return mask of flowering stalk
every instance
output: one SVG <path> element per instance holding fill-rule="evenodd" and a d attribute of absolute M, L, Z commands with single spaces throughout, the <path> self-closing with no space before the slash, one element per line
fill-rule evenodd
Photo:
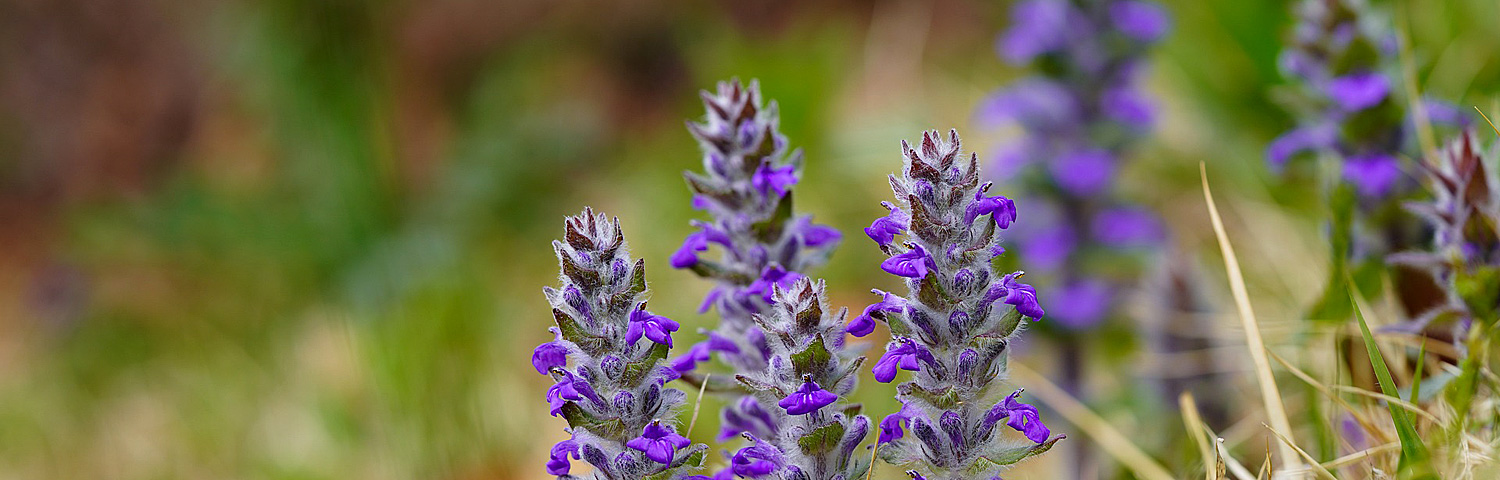
<path fill-rule="evenodd" d="M 1471 133 L 1466 132 L 1457 138 L 1435 158 L 1434 164 L 1422 163 L 1433 198 L 1423 202 L 1409 202 L 1406 207 L 1426 220 L 1434 233 L 1429 251 L 1410 251 L 1391 255 L 1389 261 L 1429 272 L 1437 288 L 1443 292 L 1443 301 L 1421 314 L 1406 327 L 1418 332 L 1436 323 L 1445 324 L 1454 343 L 1462 344 L 1464 334 L 1475 320 L 1492 321 L 1500 311 L 1500 187 L 1487 171 L 1482 151 L 1477 149 Z"/>
<path fill-rule="evenodd" d="M 1348 294 L 1342 289 L 1344 271 L 1354 270 L 1356 281 L 1364 280 L 1359 272 L 1378 271 L 1385 255 L 1421 245 L 1426 234 L 1420 222 L 1401 211 L 1400 204 L 1417 192 L 1415 176 L 1404 174 L 1400 157 L 1417 153 L 1417 125 L 1407 107 L 1409 102 L 1401 96 L 1396 36 L 1384 22 L 1374 22 L 1375 14 L 1363 3 L 1346 0 L 1305 0 L 1298 5 L 1293 39 L 1280 57 L 1281 68 L 1300 94 L 1294 107 L 1300 125 L 1277 138 L 1267 147 L 1266 158 L 1274 170 L 1281 170 L 1292 159 L 1302 153 L 1315 153 L 1334 164 L 1342 180 L 1327 192 L 1334 214 L 1332 229 L 1333 267 L 1325 297 L 1309 316 L 1316 318 L 1346 318 Z M 1437 125 L 1463 124 L 1466 120 L 1455 108 L 1439 102 L 1423 101 L 1428 120 Z M 1409 316 L 1428 309 L 1435 298 L 1403 297 L 1402 304 Z M 1406 283 L 1405 272 L 1399 267 L 1391 272 L 1397 284 Z"/>
<path fill-rule="evenodd" d="M 820 479 L 859 479 L 870 466 L 853 455 L 870 428 L 869 418 L 858 414 L 860 405 L 838 402 L 855 389 L 858 369 L 864 359 L 844 348 L 844 326 L 847 308 L 829 315 L 823 282 L 802 278 L 788 288 L 775 287 L 771 311 L 753 316 L 758 326 L 765 333 L 771 353 L 766 369 L 741 373 L 735 377 L 754 393 L 741 401 L 754 401 L 759 415 L 743 416 L 736 410 L 726 410 L 726 424 L 734 425 L 752 444 L 739 450 L 732 458 L 732 473 L 743 478 L 795 480 Z M 770 436 L 758 436 L 751 431 L 771 431 Z"/>
<path fill-rule="evenodd" d="M 1004 59 L 1015 66 L 1031 66 L 1038 73 L 986 98 L 977 111 L 982 124 L 1018 124 L 1024 132 L 1016 143 L 1003 148 L 996 161 L 1001 178 L 1019 174 L 1038 204 L 1033 223 L 1017 232 L 1014 240 L 1051 288 L 1051 323 L 1071 331 L 1089 330 L 1106 320 L 1120 290 L 1136 283 L 1141 267 L 1132 262 L 1141 249 L 1160 242 L 1163 228 L 1155 215 L 1114 196 L 1114 179 L 1125 154 L 1150 128 L 1155 117 L 1153 104 L 1137 85 L 1146 51 L 1164 35 L 1169 25 L 1164 11 L 1154 3 L 1136 0 L 1023 0 L 1012 7 L 1012 26 L 998 40 L 997 48 Z M 1128 265 L 1105 273 L 1096 265 Z"/>
<path fill-rule="evenodd" d="M 1004 252 L 998 233 L 1017 219 L 1013 202 L 1005 197 L 985 195 L 990 183 L 980 184 L 977 156 L 962 159 L 956 130 L 944 141 L 936 131 L 925 133 L 918 150 L 903 142 L 905 161 L 903 177 L 889 176 L 897 204 L 885 203 L 891 214 L 876 221 L 865 231 L 889 257 L 880 266 L 887 272 L 905 279 L 908 290 L 906 297 L 876 290 L 883 298 L 849 323 L 846 331 L 860 337 L 872 333 L 877 319 L 887 324 L 893 338 L 873 369 L 878 382 L 892 382 L 900 369 L 913 372 L 912 380 L 898 385 L 897 396 L 904 408 L 882 420 L 877 444 L 882 458 L 894 464 L 916 466 L 938 479 L 997 478 L 1001 469 L 1049 449 L 1064 436 L 1052 437 L 1033 406 L 1019 402 L 1020 389 L 997 402 L 999 379 L 1005 378 L 1009 342 L 1019 334 L 1022 318 L 1040 319 L 1044 313 L 1031 286 L 1018 281 L 1022 271 L 998 276 L 991 265 L 992 259 Z M 1025 434 L 1025 441 L 1008 440 L 995 427 L 1001 422 Z"/>
<path fill-rule="evenodd" d="M 678 376 L 665 360 L 678 322 L 647 311 L 644 261 L 632 261 L 617 221 L 586 208 L 581 215 L 568 218 L 565 223 L 565 242 L 552 242 L 561 267 L 562 288 L 544 287 L 544 294 L 552 307 L 556 326 L 550 329 L 556 338 L 535 348 L 532 358 L 533 368 L 557 381 L 546 393 L 552 415 L 567 419 L 572 437 L 553 446 L 547 473 L 570 480 L 570 459 L 581 459 L 594 466 L 594 479 L 605 480 L 685 478 L 685 471 L 700 467 L 708 447 L 677 434 L 671 423 L 672 411 L 684 402 L 684 392 L 663 385 Z"/>
<path fill-rule="evenodd" d="M 753 318 L 757 314 L 769 314 L 775 287 L 786 288 L 804 276 L 800 272 L 824 262 L 842 237 L 836 229 L 812 223 L 810 216 L 793 215 L 791 189 L 797 181 L 802 160 L 801 150 L 789 152 L 787 139 L 777 130 L 778 118 L 775 101 L 763 107 L 758 86 L 754 81 L 747 87 L 735 81 L 718 83 L 717 94 L 701 93 L 707 113 L 705 123 L 688 122 L 688 129 L 699 142 L 704 154 L 704 173 L 685 172 L 695 208 L 709 212 L 711 220 L 692 223 L 697 229 L 671 258 L 673 267 L 689 269 L 716 282 L 699 310 L 717 309 L 721 320 L 704 341 L 693 346 L 687 354 L 673 359 L 671 365 L 689 381 L 701 381 L 695 369 L 713 355 L 737 373 L 765 371 L 774 355 L 772 342 Z M 739 418 L 755 418 L 773 410 L 773 405 L 760 404 L 753 396 L 731 401 L 725 410 L 721 440 L 746 431 L 759 438 L 774 438 L 776 428 L 758 423 L 733 421 Z M 713 243 L 722 253 L 716 261 L 699 257 Z M 731 381 L 714 385 L 716 389 L 735 386 Z"/>

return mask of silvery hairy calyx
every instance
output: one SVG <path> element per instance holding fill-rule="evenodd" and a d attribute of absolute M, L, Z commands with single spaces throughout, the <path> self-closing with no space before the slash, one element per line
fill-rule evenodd
<path fill-rule="evenodd" d="M 774 355 L 765 331 L 755 322 L 754 315 L 768 313 L 776 287 L 787 288 L 803 276 L 802 271 L 825 262 L 841 237 L 837 230 L 812 223 L 810 216 L 794 214 L 791 188 L 797 183 L 802 159 L 801 151 L 789 151 L 787 139 L 779 132 L 776 103 L 763 104 L 757 83 L 746 86 L 735 81 L 719 83 L 716 93 L 702 92 L 707 117 L 700 123 L 688 122 L 688 129 L 702 147 L 704 172 L 685 172 L 686 181 L 693 192 L 693 207 L 708 212 L 709 220 L 694 221 L 695 232 L 689 235 L 670 261 L 675 268 L 689 269 L 715 283 L 699 311 L 717 310 L 719 325 L 706 333 L 707 339 L 691 347 L 688 353 L 672 360 L 673 367 L 695 384 L 710 379 L 709 390 L 738 389 L 732 377 L 736 373 L 765 371 Z M 776 407 L 761 404 L 752 395 L 731 400 L 725 409 L 720 439 L 727 439 L 746 431 L 758 438 L 773 438 L 777 432 L 758 423 L 737 421 L 755 417 Z M 713 357 L 728 368 L 727 372 L 698 371 L 699 365 Z M 706 258 L 710 248 L 719 252 L 716 258 Z"/>
<path fill-rule="evenodd" d="M 856 386 L 859 366 L 865 361 L 844 348 L 844 325 L 847 309 L 831 313 L 825 297 L 824 282 L 801 278 L 787 288 L 773 287 L 773 304 L 768 311 L 754 316 L 758 328 L 764 333 L 770 353 L 766 368 L 756 371 L 743 371 L 735 377 L 753 393 L 740 401 L 754 403 L 752 407 L 726 411 L 726 423 L 732 423 L 751 444 L 736 451 L 731 460 L 731 473 L 742 478 L 794 480 L 858 480 L 871 466 L 862 458 L 855 458 L 855 451 L 870 429 L 870 420 L 859 413 L 860 405 L 841 402 Z"/>
<path fill-rule="evenodd" d="M 848 324 L 847 332 L 861 337 L 872 333 L 878 320 L 888 325 L 892 338 L 873 370 L 877 382 L 892 382 L 900 369 L 912 372 L 910 380 L 896 387 L 903 409 L 882 419 L 877 442 L 881 457 L 891 463 L 913 468 L 911 475 L 947 479 L 997 478 L 1003 468 L 1050 449 L 1059 439 L 1041 421 L 1036 408 L 1020 401 L 1021 390 L 1003 392 L 1010 344 L 1023 328 L 1023 318 L 1040 319 L 1044 313 L 1031 286 L 1020 282 L 1023 271 L 997 275 L 990 262 L 1004 251 L 999 233 L 1017 220 L 1015 204 L 1004 196 L 988 195 L 989 183 L 981 183 L 977 157 L 961 155 L 958 134 L 953 130 L 945 140 L 935 131 L 925 133 L 916 149 L 903 141 L 904 167 L 902 176 L 889 176 L 896 203 L 883 203 L 890 215 L 876 220 L 865 232 L 889 256 L 881 265 L 882 270 L 902 278 L 907 288 L 905 296 L 876 290 L 881 299 Z M 998 427 L 1003 424 L 1019 432 L 1019 436 Z"/>
<path fill-rule="evenodd" d="M 1390 21 L 1362 2 L 1350 0 L 1304 0 L 1297 5 L 1291 38 L 1280 58 L 1281 68 L 1292 84 L 1280 95 L 1299 124 L 1269 144 L 1266 158 L 1274 170 L 1283 170 L 1296 157 L 1317 157 L 1324 170 L 1338 173 L 1327 177 L 1326 194 L 1333 215 L 1331 238 L 1333 262 L 1326 295 L 1310 315 L 1314 318 L 1347 318 L 1349 297 L 1342 287 L 1346 270 L 1364 291 L 1374 291 L 1387 254 L 1422 246 L 1428 234 L 1424 225 L 1402 209 L 1401 202 L 1414 199 L 1419 192 L 1417 162 L 1421 129 L 1428 126 L 1447 127 L 1465 124 L 1466 118 L 1451 105 L 1429 100 L 1419 102 L 1421 117 L 1402 87 L 1399 57 L 1399 41 Z M 1407 316 L 1417 316 L 1440 299 L 1417 295 L 1398 298 Z M 1423 281 L 1421 274 L 1399 265 L 1389 271 L 1395 284 Z"/>
<path fill-rule="evenodd" d="M 1433 233 L 1429 249 L 1422 251 L 1410 251 L 1391 255 L 1389 261 L 1429 272 L 1443 298 L 1432 307 L 1401 327 L 1413 331 L 1435 331 L 1447 333 L 1460 348 L 1474 322 L 1492 322 L 1500 312 L 1500 185 L 1487 169 L 1486 157 L 1493 159 L 1494 151 L 1484 151 L 1469 132 L 1455 139 L 1429 163 L 1421 163 L 1432 198 L 1428 200 L 1409 202 L 1406 207 L 1426 220 Z"/>
<path fill-rule="evenodd" d="M 555 339 L 534 349 L 532 363 L 537 372 L 551 376 L 557 382 L 546 392 L 551 414 L 566 419 L 571 438 L 553 446 L 546 470 L 561 479 L 580 478 L 569 474 L 571 460 L 581 459 L 595 467 L 591 478 L 603 480 L 652 479 L 670 480 L 688 477 L 686 473 L 701 466 L 708 446 L 694 443 L 676 432 L 672 421 L 675 408 L 684 403 L 684 392 L 664 385 L 678 376 L 666 360 L 678 323 L 647 311 L 644 261 L 631 259 L 618 222 L 586 208 L 582 214 L 565 220 L 565 242 L 552 242 L 561 267 L 561 288 L 543 288 L 557 326 L 550 328 Z"/>
<path fill-rule="evenodd" d="M 1051 324 L 1065 332 L 1092 330 L 1108 318 L 1123 291 L 1137 284 L 1143 257 L 1162 241 L 1163 229 L 1157 215 L 1120 197 L 1115 180 L 1134 146 L 1148 135 L 1156 117 L 1154 104 L 1140 86 L 1149 49 L 1163 37 L 1170 26 L 1165 11 L 1153 2 L 1134 0 L 1025 0 L 1012 5 L 1009 28 L 997 38 L 997 51 L 1006 62 L 1034 73 L 986 97 L 977 108 L 977 119 L 982 125 L 1019 127 L 1020 135 L 998 150 L 990 177 L 996 179 L 1016 178 L 1024 191 L 1030 220 L 1011 235 L 1037 280 L 1045 284 Z"/>

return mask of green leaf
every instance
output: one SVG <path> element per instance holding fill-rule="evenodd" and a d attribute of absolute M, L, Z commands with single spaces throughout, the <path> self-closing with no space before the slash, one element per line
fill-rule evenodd
<path fill-rule="evenodd" d="M 669 348 L 664 345 L 652 342 L 652 347 L 648 352 L 647 357 L 639 361 L 629 362 L 625 366 L 621 381 L 621 384 L 631 386 L 638 385 L 644 375 L 650 372 L 652 368 L 656 366 L 658 362 L 666 357 Z"/>
<path fill-rule="evenodd" d="M 1061 434 L 1042 443 L 1030 446 L 1007 449 L 1002 450 L 998 453 L 981 457 L 985 461 L 1000 466 L 1012 465 L 1031 457 L 1044 453 L 1049 450 L 1058 442 L 1066 437 Z"/>
<path fill-rule="evenodd" d="M 572 282 L 576 283 L 586 291 L 593 291 L 602 285 L 602 279 L 598 272 L 580 267 L 573 259 L 571 255 L 560 251 L 558 256 L 561 260 L 562 266 L 562 271 Z"/>
<path fill-rule="evenodd" d="M 789 191 L 779 199 L 776 210 L 770 217 L 755 223 L 751 227 L 757 239 L 768 244 L 774 244 L 782 237 L 786 225 L 793 215 L 792 208 L 793 204 L 792 192 Z"/>
<path fill-rule="evenodd" d="M 821 322 L 823 314 L 821 305 L 816 301 L 808 302 L 808 307 L 796 313 L 795 318 L 795 324 L 802 332 L 816 332 Z"/>
<path fill-rule="evenodd" d="M 1428 457 L 1425 447 L 1416 431 L 1409 413 L 1395 404 L 1387 402 L 1387 406 L 1394 422 L 1401 445 L 1400 470 L 1406 472 L 1425 462 Z M 1362 311 L 1356 304 L 1354 313 L 1359 325 L 1366 348 L 1375 371 L 1380 388 L 1385 395 L 1398 398 L 1400 397 L 1388 368 L 1368 326 Z M 1350 301 L 1355 303 L 1355 298 L 1351 296 Z"/>
<path fill-rule="evenodd" d="M 793 353 L 791 358 L 797 374 L 814 374 L 821 373 L 833 355 L 827 348 L 821 335 L 817 335 L 809 345 L 801 351 Z"/>
<path fill-rule="evenodd" d="M 912 382 L 908 382 L 898 386 L 898 394 L 909 396 L 922 400 L 938 409 L 949 410 L 956 408 L 960 402 L 957 392 L 953 387 L 948 387 L 940 391 L 935 391 L 926 389 Z"/>
<path fill-rule="evenodd" d="M 816 455 L 830 451 L 840 443 L 845 432 L 845 428 L 840 422 L 833 422 L 817 428 L 798 439 L 798 445 L 805 454 Z"/>
<path fill-rule="evenodd" d="M 609 350 L 608 340 L 601 336 L 588 332 L 576 319 L 559 309 L 554 308 L 553 313 L 555 321 L 558 326 L 563 337 L 577 345 L 589 355 L 599 355 L 605 353 Z"/>

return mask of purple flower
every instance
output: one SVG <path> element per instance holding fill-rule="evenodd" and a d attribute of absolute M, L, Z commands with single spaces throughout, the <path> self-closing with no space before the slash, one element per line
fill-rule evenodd
<path fill-rule="evenodd" d="M 1367 71 L 1354 73 L 1332 79 L 1327 85 L 1327 94 L 1341 107 L 1346 111 L 1359 111 L 1377 105 L 1386 98 L 1389 92 L 1389 85 L 1387 80 L 1382 74 Z"/>
<path fill-rule="evenodd" d="M 1061 188 L 1077 196 L 1092 196 L 1100 193 L 1109 186 L 1114 177 L 1114 156 L 1108 151 L 1097 149 L 1081 149 L 1062 155 L 1049 164 L 1053 179 Z"/>
<path fill-rule="evenodd" d="M 997 41 L 997 49 L 1004 58 L 1014 64 L 1025 63 L 1037 56 L 1061 49 L 1066 46 L 1069 34 L 1068 21 L 1071 13 L 1067 4 L 1063 2 L 1043 0 L 1029 0 L 1017 3 L 1012 8 L 1012 27 Z"/>
<path fill-rule="evenodd" d="M 1127 85 L 1106 90 L 1102 95 L 1100 100 L 1102 109 L 1107 116 L 1116 121 L 1136 129 L 1143 129 L 1149 126 L 1154 122 L 1155 114 L 1154 108 L 1150 102 L 1134 88 Z"/>
<path fill-rule="evenodd" d="M 1343 178 L 1350 182 L 1363 197 L 1377 198 L 1385 196 L 1402 176 L 1402 172 L 1399 166 L 1399 161 L 1393 156 L 1381 154 L 1354 156 L 1346 159 L 1343 165 Z"/>
<path fill-rule="evenodd" d="M 1063 86 L 1055 82 L 1039 79 L 1026 79 L 1006 89 L 1000 90 L 983 99 L 975 112 L 979 123 L 990 126 L 997 126 L 1012 122 L 1019 122 L 1027 125 L 1050 126 L 1060 127 L 1075 123 L 1080 115 L 1079 101 Z"/>
<path fill-rule="evenodd" d="M 710 360 L 710 352 L 708 343 L 698 343 L 689 348 L 689 352 L 683 355 L 674 358 L 670 360 L 670 365 L 674 371 L 681 373 L 685 373 L 696 369 L 698 363 L 705 362 Z"/>
<path fill-rule="evenodd" d="M 626 446 L 632 449 L 644 452 L 646 457 L 653 461 L 664 464 L 670 464 L 675 454 L 676 450 L 688 447 L 692 441 L 676 433 L 672 427 L 663 425 L 658 421 L 653 421 L 644 428 L 642 435 L 626 442 Z"/>
<path fill-rule="evenodd" d="M 1050 290 L 1048 304 L 1053 305 L 1050 318 L 1064 327 L 1075 330 L 1083 330 L 1091 328 L 1103 320 L 1108 313 L 1113 297 L 1113 291 L 1107 283 L 1094 279 L 1081 279 Z"/>
<path fill-rule="evenodd" d="M 907 414 L 905 406 L 901 411 L 888 415 L 882 419 L 879 425 L 880 431 L 878 435 L 877 444 L 882 445 L 901 438 L 905 435 L 903 428 L 908 422 L 910 418 Z"/>
<path fill-rule="evenodd" d="M 809 377 L 805 377 L 802 386 L 796 391 L 778 402 L 778 406 L 782 407 L 791 415 L 802 415 L 814 412 L 823 407 L 833 403 L 837 400 L 837 395 L 823 389 Z"/>
<path fill-rule="evenodd" d="M 579 387 L 588 388 L 586 381 L 578 378 L 566 370 L 557 367 L 554 372 L 559 372 L 564 378 L 557 379 L 555 384 L 548 389 L 546 396 L 549 403 L 551 416 L 556 416 L 560 415 L 561 407 L 569 401 L 576 401 L 584 398 Z"/>
<path fill-rule="evenodd" d="M 534 349 L 531 359 L 532 364 L 538 372 L 545 375 L 554 367 L 561 367 L 566 366 L 568 350 L 561 342 L 561 336 L 554 326 L 553 331 L 556 336 L 555 341 L 544 343 Z"/>
<path fill-rule="evenodd" d="M 1128 207 L 1118 207 L 1105 210 L 1097 214 L 1091 222 L 1091 229 L 1096 240 L 1105 245 L 1123 248 L 1149 246 L 1161 240 L 1163 235 L 1162 227 L 1154 214 L 1143 209 Z"/>
<path fill-rule="evenodd" d="M 930 352 L 924 347 L 918 345 L 909 338 L 899 337 L 887 346 L 887 350 L 876 363 L 872 370 L 875 375 L 876 380 L 882 383 L 888 383 L 894 379 L 898 368 L 903 370 L 914 371 L 921 371 L 919 360 L 930 362 L 935 361 Z"/>
<path fill-rule="evenodd" d="M 1160 6 L 1146 2 L 1130 0 L 1121 0 L 1110 4 L 1109 9 L 1110 16 L 1116 28 L 1126 35 L 1142 42 L 1154 42 L 1164 35 L 1168 27 L 1168 22 L 1166 14 Z"/>
<path fill-rule="evenodd" d="M 752 446 L 745 447 L 736 452 L 731 460 L 731 469 L 735 475 L 750 478 L 759 478 L 770 474 L 779 469 L 784 460 L 778 450 L 773 446 L 756 437 L 750 436 L 754 443 Z"/>
<path fill-rule="evenodd" d="M 870 226 L 864 229 L 865 233 L 880 246 L 887 246 L 893 242 L 896 235 L 905 234 L 909 220 L 908 216 L 894 205 L 888 202 L 881 202 L 890 212 L 887 216 L 876 219 Z"/>
<path fill-rule="evenodd" d="M 1077 239 L 1072 228 L 1064 223 L 1057 223 L 1032 231 L 1027 235 L 1017 239 L 1022 245 L 1023 250 L 1032 265 L 1043 271 L 1055 270 L 1063 266 L 1067 259 L 1076 248 Z"/>
<path fill-rule="evenodd" d="M 1008 426 L 1023 433 L 1027 438 L 1037 443 L 1044 443 L 1050 437 L 1050 430 L 1040 420 L 1038 410 L 1033 406 L 1019 402 L 1015 399 L 1023 390 L 1018 390 L 1007 396 L 1001 403 L 994 406 L 987 414 L 987 421 L 996 421 L 1000 418 L 1006 418 Z"/>
<path fill-rule="evenodd" d="M 794 167 L 790 165 L 785 165 L 781 167 L 775 167 L 768 161 L 764 161 L 753 175 L 751 181 L 753 187 L 763 195 L 767 195 L 773 189 L 779 197 L 785 195 L 788 187 L 794 185 L 797 181 Z"/>
<path fill-rule="evenodd" d="M 634 345 L 643 335 L 653 342 L 664 345 L 670 348 L 672 344 L 671 333 L 677 331 L 680 326 L 677 322 L 663 316 L 653 314 L 645 310 L 645 304 L 641 303 L 630 313 L 626 336 L 626 344 Z"/>
<path fill-rule="evenodd" d="M 753 295 L 758 296 L 768 303 L 772 303 L 772 295 L 775 287 L 786 288 L 804 276 L 798 273 L 786 270 L 779 265 L 774 264 L 767 267 L 762 271 L 761 276 L 751 283 L 742 293 L 746 295 Z"/>
<path fill-rule="evenodd" d="M 695 252 L 706 251 L 708 247 L 707 234 L 701 231 L 689 235 L 684 241 L 682 245 L 670 258 L 670 264 L 675 268 L 688 268 L 698 264 L 698 259 Z"/>
<path fill-rule="evenodd" d="M 1331 147 L 1337 140 L 1337 130 L 1333 126 L 1320 124 L 1296 129 L 1289 131 L 1272 141 L 1267 150 L 1267 160 L 1273 170 L 1280 170 L 1291 157 L 1302 152 L 1306 151 Z"/>
<path fill-rule="evenodd" d="M 579 459 L 579 446 L 574 439 L 568 439 L 555 444 L 551 449 L 550 454 L 550 458 L 546 465 L 547 472 L 551 475 L 568 475 L 570 468 L 570 456 L 574 459 Z"/>
<path fill-rule="evenodd" d="M 1037 300 L 1035 289 L 1031 285 L 1015 282 L 1025 272 L 1014 272 L 1003 277 L 1001 281 L 991 285 L 985 297 L 985 301 L 989 302 L 1001 299 L 1006 303 L 1014 306 L 1019 313 L 1035 320 L 1039 319 L 1045 314 Z"/>
<path fill-rule="evenodd" d="M 841 233 L 836 229 L 828 226 L 812 224 L 810 217 L 802 217 L 797 224 L 797 230 L 802 238 L 803 245 L 809 247 L 818 247 L 830 244 L 839 241 L 842 237 Z"/>
<path fill-rule="evenodd" d="M 907 304 L 906 300 L 902 297 L 876 289 L 872 289 L 873 293 L 882 295 L 882 300 L 865 308 L 863 312 L 849 323 L 845 331 L 857 337 L 863 337 L 873 332 L 875 325 L 872 315 L 878 312 L 897 313 L 904 311 Z"/>
<path fill-rule="evenodd" d="M 981 188 L 975 195 L 975 201 L 969 204 L 965 210 L 965 224 L 972 224 L 977 217 L 987 214 L 991 215 L 998 228 L 1005 229 L 1016 219 L 1017 213 L 1014 202 L 1002 196 L 984 196 L 985 188 Z"/>
<path fill-rule="evenodd" d="M 881 263 L 881 268 L 891 274 L 899 276 L 917 279 L 924 278 L 928 272 L 928 263 L 930 259 L 927 253 L 918 243 L 907 243 L 911 249 L 906 252 L 888 258 Z"/>

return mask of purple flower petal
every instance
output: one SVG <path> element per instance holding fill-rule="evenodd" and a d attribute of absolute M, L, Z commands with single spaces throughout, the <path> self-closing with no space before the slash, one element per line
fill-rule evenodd
<path fill-rule="evenodd" d="M 1146 2 L 1130 0 L 1121 0 L 1110 4 L 1109 9 L 1110 17 L 1116 28 L 1126 35 L 1142 42 L 1153 42 L 1161 38 L 1165 33 L 1168 27 L 1168 20 L 1165 11 L 1158 5 Z"/>
<path fill-rule="evenodd" d="M 574 439 L 567 439 L 556 444 L 551 448 L 549 461 L 546 464 L 547 474 L 560 476 L 569 474 L 570 466 L 569 457 L 576 459 L 580 459 L 579 446 Z"/>
<path fill-rule="evenodd" d="M 1114 177 L 1114 156 L 1107 151 L 1095 149 L 1087 149 L 1074 151 L 1061 156 L 1049 164 L 1053 179 L 1060 187 L 1077 196 L 1092 196 L 1100 193 L 1110 185 Z"/>
<path fill-rule="evenodd" d="M 918 244 L 910 243 L 911 250 L 888 258 L 881 263 L 881 268 L 891 274 L 904 277 L 919 279 L 923 278 L 927 275 L 929 258 L 927 252 Z"/>
<path fill-rule="evenodd" d="M 802 415 L 814 412 L 823 407 L 831 404 L 837 400 L 837 395 L 823 389 L 816 383 L 807 378 L 798 390 L 778 402 L 778 406 L 782 407 L 791 415 Z"/>
<path fill-rule="evenodd" d="M 1397 159 L 1392 156 L 1380 154 L 1374 154 L 1351 157 L 1345 160 L 1343 167 L 1343 178 L 1351 183 L 1362 196 L 1370 198 L 1377 198 L 1385 196 L 1403 175 Z"/>
<path fill-rule="evenodd" d="M 1389 92 L 1389 83 L 1385 76 L 1374 72 L 1357 72 L 1332 79 L 1327 85 L 1327 94 L 1341 107 L 1346 111 L 1357 111 L 1372 107 L 1378 104 L 1386 98 Z"/>

